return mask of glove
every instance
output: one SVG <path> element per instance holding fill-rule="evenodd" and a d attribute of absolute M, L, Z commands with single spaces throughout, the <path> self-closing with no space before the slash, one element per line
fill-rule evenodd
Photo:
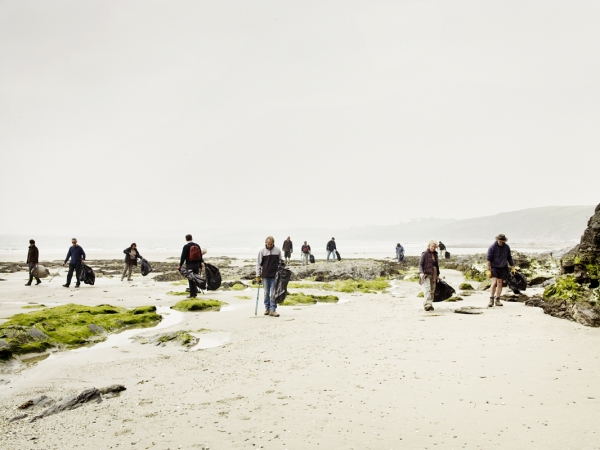
<path fill-rule="evenodd" d="M 510 271 L 514 274 L 516 271 L 516 269 L 513 265 L 510 269 Z"/>
<path fill-rule="evenodd" d="M 259 276 L 257 276 L 255 280 L 257 284 L 260 284 L 262 282 L 262 278 Z"/>
<path fill-rule="evenodd" d="M 492 277 L 491 269 L 490 271 L 489 268 L 486 272 L 486 275 L 488 279 Z"/>
<path fill-rule="evenodd" d="M 177 270 L 180 271 L 181 270 L 181 266 L 178 266 Z"/>

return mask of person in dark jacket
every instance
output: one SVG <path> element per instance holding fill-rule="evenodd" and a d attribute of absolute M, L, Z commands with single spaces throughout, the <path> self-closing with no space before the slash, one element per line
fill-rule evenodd
<path fill-rule="evenodd" d="M 514 272 L 514 263 L 510 248 L 507 243 L 507 238 L 503 233 L 495 237 L 495 242 L 488 248 L 487 257 L 488 276 L 492 277 L 490 296 L 488 307 L 494 307 L 494 299 L 496 306 L 503 306 L 500 300 L 503 284 L 503 280 L 508 278 L 509 263 L 511 268 Z"/>
<path fill-rule="evenodd" d="M 28 266 L 29 270 L 29 281 L 24 286 L 31 286 L 34 276 L 34 271 L 37 266 L 39 262 L 39 251 L 35 244 L 35 242 L 32 238 L 29 242 L 30 244 L 28 252 L 27 261 Z M 40 285 L 41 281 L 36 275 L 36 285 Z"/>
<path fill-rule="evenodd" d="M 256 268 L 256 281 L 259 283 L 263 282 L 264 288 L 264 302 L 265 308 L 264 315 L 269 315 L 275 317 L 280 317 L 276 311 L 277 305 L 273 297 L 273 291 L 275 284 L 275 279 L 279 265 L 279 263 L 282 259 L 282 254 L 280 249 L 274 246 L 274 237 L 268 236 L 265 241 L 265 247 L 259 251 Z"/>
<path fill-rule="evenodd" d="M 308 265 L 311 252 L 311 247 L 307 243 L 307 241 L 304 241 L 304 243 L 301 248 L 302 258 L 302 265 Z"/>
<path fill-rule="evenodd" d="M 333 236 L 329 242 L 328 242 L 326 246 L 327 256 L 327 262 L 329 262 L 330 255 L 331 257 L 332 255 L 334 262 L 337 258 L 337 254 L 336 251 L 337 249 L 335 239 Z"/>
<path fill-rule="evenodd" d="M 122 282 L 127 274 L 127 281 L 132 281 L 132 278 L 131 278 L 133 266 L 137 266 L 137 259 L 141 259 L 142 257 L 138 251 L 136 243 L 132 243 L 130 247 L 126 248 L 123 252 L 125 254 L 124 263 L 124 268 L 121 280 Z"/>
<path fill-rule="evenodd" d="M 185 262 L 186 266 L 186 269 L 190 270 L 195 274 L 199 274 L 202 263 L 202 251 L 199 245 L 193 242 L 192 234 L 187 234 L 186 237 L 187 244 L 183 247 L 178 271 Z M 188 279 L 190 298 L 196 298 L 198 290 L 196 283 Z"/>
<path fill-rule="evenodd" d="M 286 264 L 288 264 L 290 260 L 291 256 L 293 252 L 293 244 L 289 236 L 288 236 L 286 240 L 284 242 L 282 246 L 282 250 L 284 251 L 284 256 Z"/>
<path fill-rule="evenodd" d="M 78 245 L 76 238 L 72 238 L 72 245 L 69 249 L 66 257 L 64 261 L 63 266 L 65 266 L 70 259 L 69 270 L 67 276 L 66 284 L 62 286 L 69 288 L 72 279 L 73 273 L 75 271 L 76 279 L 76 283 L 75 287 L 78 288 L 80 287 L 80 280 L 81 264 L 85 262 L 86 255 L 82 247 Z"/>
<path fill-rule="evenodd" d="M 405 251 L 403 246 L 399 243 L 398 243 L 395 249 L 396 251 L 396 257 L 398 262 L 400 262 L 404 261 L 404 253 Z"/>
<path fill-rule="evenodd" d="M 420 282 L 423 287 L 424 297 L 424 307 L 425 311 L 433 311 L 434 309 L 432 304 L 437 282 L 438 282 L 440 273 L 438 260 L 437 245 L 436 241 L 431 240 L 426 251 L 422 253 L 419 265 Z"/>

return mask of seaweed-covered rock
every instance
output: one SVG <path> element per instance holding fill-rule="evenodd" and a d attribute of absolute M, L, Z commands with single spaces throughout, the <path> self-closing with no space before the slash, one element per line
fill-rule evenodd
<path fill-rule="evenodd" d="M 148 337 L 144 336 L 136 336 L 132 338 L 142 344 L 150 344 L 163 347 L 168 343 L 176 343 L 185 347 L 192 347 L 198 343 L 199 339 L 191 334 L 189 331 L 183 330 L 163 333 Z"/>
<path fill-rule="evenodd" d="M 600 203 L 595 210 L 595 214 L 589 219 L 587 228 L 584 232 L 579 244 L 562 256 L 560 263 L 560 269 L 561 275 L 556 278 L 555 282 L 546 287 L 543 296 L 543 305 L 544 311 L 554 316 L 574 320 L 584 325 L 596 327 L 600 326 L 600 297 L 597 293 L 599 288 L 600 238 Z"/>
<path fill-rule="evenodd" d="M 43 352 L 51 348 L 68 348 L 105 340 L 108 332 L 116 332 L 126 328 L 135 327 L 145 327 L 157 324 L 163 318 L 156 313 L 156 306 L 137 307 L 131 310 L 109 305 L 90 306 L 70 304 L 14 315 L 5 323 L 0 326 L 0 339 L 9 346 L 1 345 L 0 358 L 7 359 L 14 355 Z"/>

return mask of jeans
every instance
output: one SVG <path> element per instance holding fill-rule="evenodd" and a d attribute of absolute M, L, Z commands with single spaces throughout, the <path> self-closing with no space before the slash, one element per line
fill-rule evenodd
<path fill-rule="evenodd" d="M 128 273 L 128 281 L 132 280 L 131 279 L 133 264 L 131 264 L 125 263 L 125 266 L 123 271 L 121 280 L 123 280 Z"/>
<path fill-rule="evenodd" d="M 75 272 L 77 284 L 75 285 L 80 285 L 81 262 L 80 262 L 73 264 L 69 264 L 69 270 L 67 276 L 66 284 L 68 287 L 71 283 L 73 272 Z"/>
<path fill-rule="evenodd" d="M 271 311 L 276 311 L 277 305 L 273 297 L 273 292 L 275 284 L 275 278 L 262 278 L 264 290 L 264 301 L 265 309 Z"/>
<path fill-rule="evenodd" d="M 333 259 L 335 261 L 337 258 L 336 250 L 333 250 L 329 251 L 328 249 L 327 254 L 327 260 L 328 262 L 331 255 Z"/>
<path fill-rule="evenodd" d="M 28 284 L 31 284 L 34 277 L 33 274 L 36 264 L 37 263 L 29 263 L 29 279 Z M 36 281 L 38 284 L 41 283 L 40 279 L 37 277 L 35 277 Z"/>
<path fill-rule="evenodd" d="M 190 297 L 197 297 L 198 289 L 197 285 L 196 285 L 195 281 L 189 280 L 188 281 Z M 195 274 L 199 274 L 200 270 L 200 265 L 198 264 L 186 264 L 186 268 L 191 271 Z"/>
<path fill-rule="evenodd" d="M 309 259 L 309 253 L 303 253 L 302 256 L 302 265 L 308 265 Z"/>

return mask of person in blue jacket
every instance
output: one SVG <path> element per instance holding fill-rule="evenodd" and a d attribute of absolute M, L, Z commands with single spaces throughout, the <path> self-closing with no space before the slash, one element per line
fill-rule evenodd
<path fill-rule="evenodd" d="M 488 249 L 487 258 L 488 276 L 491 276 L 492 280 L 490 292 L 490 297 L 488 307 L 494 307 L 494 299 L 496 306 L 503 306 L 500 299 L 502 293 L 503 281 L 508 278 L 509 265 L 514 272 L 514 263 L 510 248 L 507 243 L 507 238 L 503 233 L 495 237 L 495 241 Z"/>
<path fill-rule="evenodd" d="M 63 266 L 65 266 L 70 259 L 69 270 L 67 276 L 66 284 L 62 285 L 69 289 L 72 278 L 74 271 L 75 273 L 77 281 L 75 287 L 78 288 L 80 287 L 80 279 L 81 265 L 85 260 L 86 256 L 85 252 L 82 247 L 78 245 L 76 238 L 72 238 L 72 245 L 69 249 L 66 257 L 64 261 Z"/>

